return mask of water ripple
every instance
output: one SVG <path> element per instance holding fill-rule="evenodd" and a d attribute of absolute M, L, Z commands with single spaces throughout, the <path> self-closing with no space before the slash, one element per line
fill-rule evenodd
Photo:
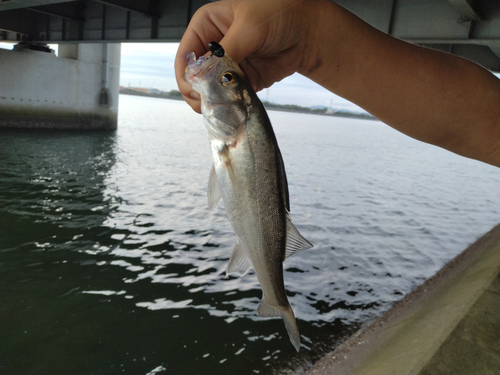
<path fill-rule="evenodd" d="M 281 320 L 261 318 L 256 312 L 262 294 L 253 271 L 242 278 L 224 276 L 236 240 L 222 207 L 208 211 L 206 189 L 211 162 L 206 134 L 200 117 L 191 112 L 184 103 L 122 96 L 119 128 L 116 133 L 88 132 L 2 131 L 0 150 L 1 267 L 2 279 L 2 320 L 10 323 L 1 327 L 3 337 L 8 338 L 2 368 L 8 372 L 83 373 L 193 373 L 216 374 L 249 372 L 270 373 L 292 373 L 341 341 L 361 325 L 382 313 L 500 220 L 500 198 L 496 192 L 500 182 L 499 170 L 414 141 L 379 123 L 277 112 L 270 112 L 287 169 L 293 221 L 301 232 L 315 247 L 288 258 L 283 266 L 287 293 L 297 318 L 303 344 L 299 355 L 294 354 Z"/>

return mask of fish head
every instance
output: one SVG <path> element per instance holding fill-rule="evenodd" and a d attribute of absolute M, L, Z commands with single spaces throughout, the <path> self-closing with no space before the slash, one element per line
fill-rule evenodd
<path fill-rule="evenodd" d="M 252 90 L 251 85 L 244 73 L 236 63 L 226 54 L 221 57 L 214 55 L 202 56 L 197 60 L 194 53 L 190 52 L 186 57 L 188 65 L 186 69 L 185 79 L 192 85 L 193 90 L 199 93 L 201 98 L 201 108 L 205 124 L 211 136 L 224 141 L 227 144 L 232 144 L 236 139 L 237 130 L 240 125 L 245 124 L 247 120 L 250 101 L 249 90 Z"/>

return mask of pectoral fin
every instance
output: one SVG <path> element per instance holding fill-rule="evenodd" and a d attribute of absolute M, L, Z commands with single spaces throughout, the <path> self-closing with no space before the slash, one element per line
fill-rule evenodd
<path fill-rule="evenodd" d="M 210 173 L 208 187 L 207 192 L 209 209 L 213 209 L 217 204 L 220 200 L 222 196 L 222 193 L 220 189 L 215 171 L 215 168 L 213 164 Z"/>
<path fill-rule="evenodd" d="M 288 213 L 287 214 L 287 233 L 285 255 L 285 259 L 297 252 L 303 250 L 308 249 L 314 247 L 311 243 L 301 235 L 297 229 L 293 224 Z"/>
<path fill-rule="evenodd" d="M 239 276 L 244 276 L 251 269 L 252 265 L 249 259 L 246 255 L 242 247 L 239 239 L 234 249 L 227 268 L 226 272 L 226 276 L 233 274 Z"/>

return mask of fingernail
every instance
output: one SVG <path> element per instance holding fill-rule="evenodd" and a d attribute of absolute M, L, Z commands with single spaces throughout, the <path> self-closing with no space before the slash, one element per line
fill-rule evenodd
<path fill-rule="evenodd" d="M 196 100 L 200 100 L 201 98 L 199 94 L 200 93 L 198 93 L 194 91 L 193 90 L 190 94 L 190 97 Z"/>

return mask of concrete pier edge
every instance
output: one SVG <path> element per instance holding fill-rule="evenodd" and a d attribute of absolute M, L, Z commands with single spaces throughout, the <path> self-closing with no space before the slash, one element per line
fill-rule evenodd
<path fill-rule="evenodd" d="M 342 374 L 378 374 L 382 375 L 425 374 L 457 374 L 457 368 L 461 369 L 461 374 L 500 374 L 500 362 L 500 227 L 500 223 L 471 245 L 434 275 L 396 304 L 387 312 L 314 364 L 305 374 L 309 375 Z M 473 358 L 461 354 L 471 351 L 475 353 Z M 465 329 L 473 330 L 465 335 L 458 331 Z M 473 351 L 471 346 L 478 346 L 480 350 Z"/>

